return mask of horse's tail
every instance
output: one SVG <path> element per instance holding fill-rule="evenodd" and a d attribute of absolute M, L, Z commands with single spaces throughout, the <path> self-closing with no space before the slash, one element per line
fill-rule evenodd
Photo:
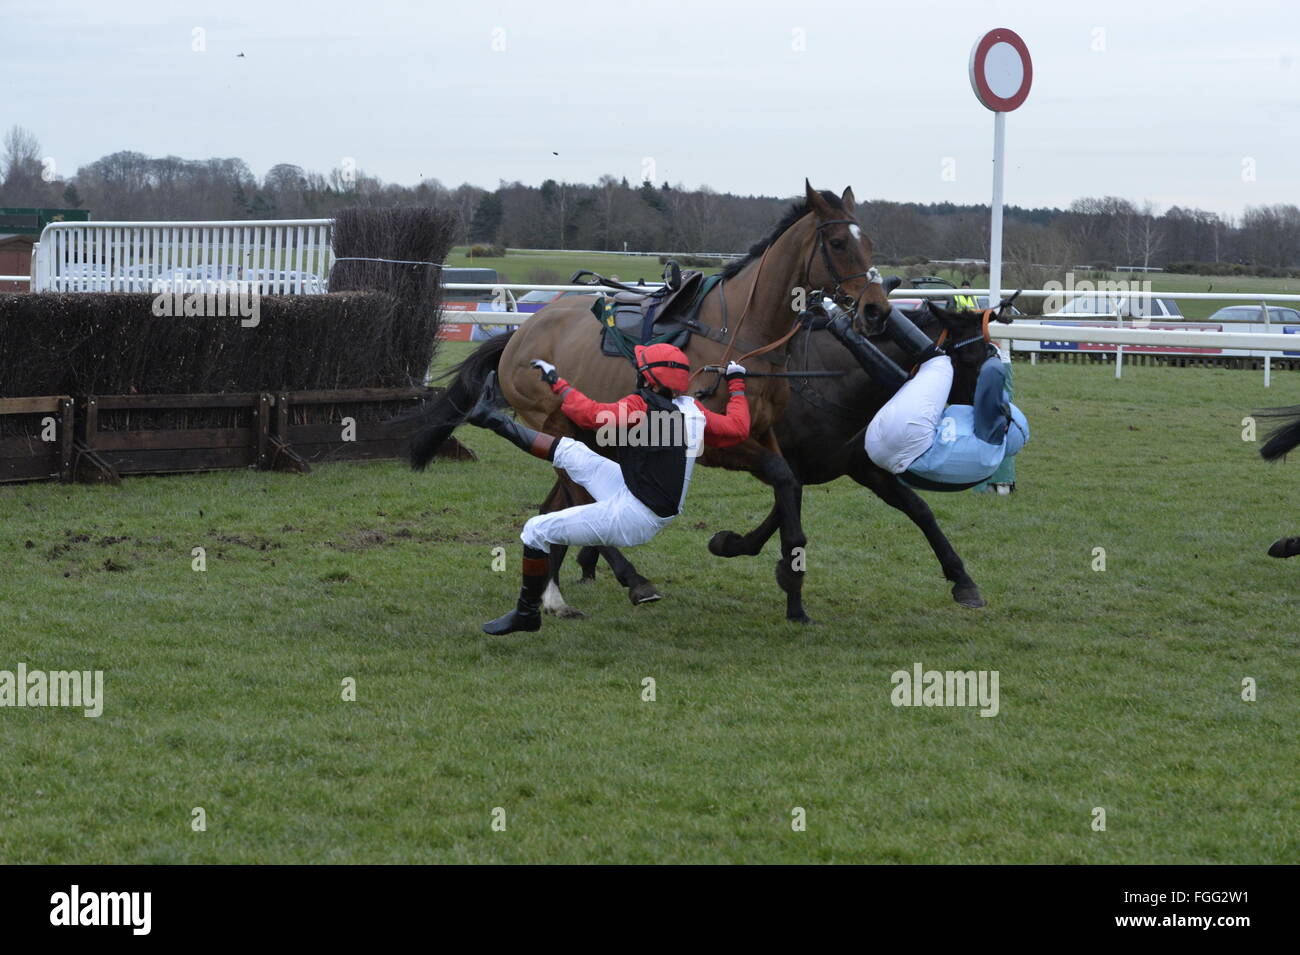
<path fill-rule="evenodd" d="M 479 346 L 470 356 L 456 366 L 447 374 L 456 376 L 449 388 L 419 414 L 419 424 L 411 438 L 409 453 L 411 466 L 416 470 L 423 470 L 455 429 L 461 424 L 479 396 L 488 374 L 498 368 L 501 356 L 513 332 L 492 337 Z"/>
<path fill-rule="evenodd" d="M 1268 435 L 1265 443 L 1260 449 L 1261 456 L 1268 461 L 1276 460 L 1284 456 L 1300 444 L 1300 405 L 1270 409 L 1257 413 L 1261 417 L 1284 419 L 1282 423 Z"/>

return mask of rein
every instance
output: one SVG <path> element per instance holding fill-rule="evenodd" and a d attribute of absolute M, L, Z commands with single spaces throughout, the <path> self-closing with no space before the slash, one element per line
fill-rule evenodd
<path fill-rule="evenodd" d="M 826 246 L 825 228 L 835 225 L 858 225 L 854 219 L 834 219 L 819 223 L 815 230 L 815 238 L 805 265 L 803 287 L 810 285 L 811 269 L 814 256 L 820 250 L 824 264 L 834 284 L 833 289 L 837 294 L 832 296 L 834 301 L 850 300 L 848 295 L 842 291 L 844 282 L 860 277 L 870 277 L 870 270 L 841 276 L 835 268 Z M 732 359 L 732 355 L 749 311 L 761 277 L 762 270 L 773 244 L 766 248 L 761 256 L 742 312 L 737 322 L 735 332 L 728 341 L 721 360 L 722 368 Z M 776 340 L 747 352 L 735 361 L 740 364 L 778 349 L 787 344 L 803 325 L 797 316 L 789 331 Z M 692 374 L 691 380 L 711 367 L 705 365 Z M 858 299 L 851 299 L 855 313 L 858 306 Z M 725 315 L 725 295 L 721 300 Z"/>
<path fill-rule="evenodd" d="M 963 347 L 977 342 L 981 340 L 991 344 L 991 336 L 989 330 L 990 321 L 994 313 L 993 309 L 985 309 L 982 313 L 981 333 L 950 346 L 951 351 L 956 351 Z M 946 328 L 936 343 L 940 348 L 947 332 Z"/>

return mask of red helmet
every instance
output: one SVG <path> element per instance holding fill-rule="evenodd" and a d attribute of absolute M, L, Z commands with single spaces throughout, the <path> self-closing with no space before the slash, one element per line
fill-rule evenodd
<path fill-rule="evenodd" d="M 665 342 L 648 346 L 638 345 L 633 349 L 638 369 L 651 385 L 667 388 L 677 392 L 686 392 L 690 378 L 690 365 L 686 355 L 678 348 Z"/>

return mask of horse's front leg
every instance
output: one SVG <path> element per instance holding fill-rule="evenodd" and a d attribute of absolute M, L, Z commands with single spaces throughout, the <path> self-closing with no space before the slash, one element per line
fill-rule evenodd
<path fill-rule="evenodd" d="M 752 556 L 759 554 L 767 542 L 780 526 L 781 514 L 779 507 L 775 502 L 772 509 L 760 525 L 750 532 L 742 536 L 730 530 L 725 530 L 715 533 L 708 543 L 708 548 L 714 555 L 727 558 L 743 555 Z"/>
<path fill-rule="evenodd" d="M 748 471 L 773 488 L 775 504 L 767 519 L 749 535 L 743 538 L 725 531 L 710 540 L 710 551 L 723 556 L 732 556 L 727 551 L 736 546 L 736 553 L 745 553 L 745 548 L 753 547 L 756 554 L 775 529 L 779 529 L 782 553 L 776 567 L 776 580 L 786 595 L 786 615 L 788 620 L 803 623 L 811 622 L 803 607 L 802 589 L 806 568 L 806 538 L 801 525 L 802 486 L 789 464 L 781 454 L 774 435 L 769 432 L 762 440 L 749 439 L 736 446 L 708 451 L 707 464 L 731 469 Z"/>
<path fill-rule="evenodd" d="M 962 560 L 940 528 L 928 504 L 912 489 L 901 482 L 894 476 L 871 462 L 864 449 L 859 448 L 851 458 L 847 473 L 856 481 L 871 490 L 887 504 L 905 513 L 924 534 L 941 566 L 946 579 L 953 582 L 952 595 L 954 600 L 965 607 L 978 608 L 987 605 L 978 587 L 967 573 Z"/>
<path fill-rule="evenodd" d="M 1289 558 L 1300 554 L 1300 536 L 1294 537 L 1280 538 L 1271 545 L 1268 551 L 1269 556 L 1277 558 Z"/>

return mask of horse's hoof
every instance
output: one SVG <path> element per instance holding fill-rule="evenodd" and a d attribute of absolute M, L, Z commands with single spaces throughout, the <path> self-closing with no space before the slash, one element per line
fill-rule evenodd
<path fill-rule="evenodd" d="M 545 612 L 553 615 L 559 619 L 577 620 L 585 617 L 584 613 L 566 604 L 564 606 L 554 609 L 546 608 Z"/>
<path fill-rule="evenodd" d="M 712 536 L 708 543 L 708 550 L 716 556 L 725 557 L 733 557 L 740 553 L 739 545 L 742 540 L 741 536 L 731 531 L 719 531 Z"/>
<path fill-rule="evenodd" d="M 977 586 L 973 585 L 963 587 L 959 585 L 953 587 L 952 594 L 954 600 L 959 604 L 967 608 L 978 609 L 986 606 L 987 602 L 982 596 Z"/>
<path fill-rule="evenodd" d="M 595 574 L 588 575 L 584 574 L 577 579 L 576 583 L 581 584 L 587 584 L 595 582 L 596 578 Z"/>
<path fill-rule="evenodd" d="M 646 582 L 629 588 L 628 593 L 630 602 L 634 605 L 638 605 L 656 601 L 662 599 L 662 595 L 657 590 L 652 583 Z"/>
<path fill-rule="evenodd" d="M 1280 538 L 1272 544 L 1268 551 L 1268 555 L 1272 557 L 1285 559 L 1300 554 L 1300 537 Z"/>
<path fill-rule="evenodd" d="M 788 615 L 787 618 L 788 622 L 802 624 L 812 624 L 813 622 L 811 618 L 805 613 L 801 611 L 796 615 Z"/>

